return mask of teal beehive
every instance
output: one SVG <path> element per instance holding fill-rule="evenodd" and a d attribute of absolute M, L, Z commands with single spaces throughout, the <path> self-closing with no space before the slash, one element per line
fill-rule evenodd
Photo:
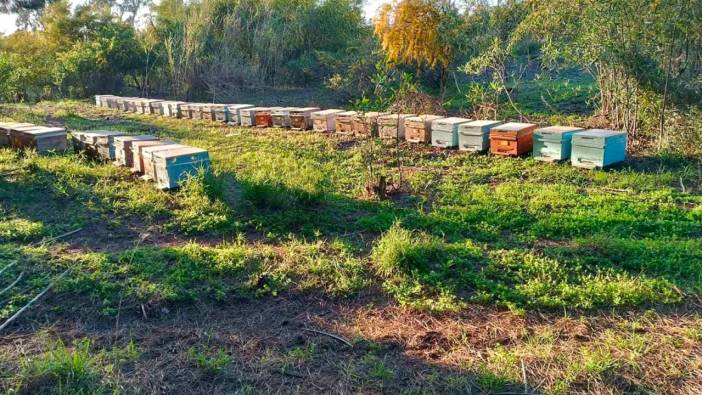
<path fill-rule="evenodd" d="M 597 129 L 592 129 L 575 133 L 572 138 L 571 162 L 573 166 L 593 169 L 594 168 L 604 168 L 622 162 L 626 159 L 626 155 L 627 137 L 626 132 Z"/>
<path fill-rule="evenodd" d="M 557 126 L 552 126 L 535 130 L 533 136 L 533 157 L 538 160 L 550 162 L 555 162 L 569 159 L 571 154 L 572 139 L 573 135 L 577 132 L 585 130 L 577 127 Z"/>
<path fill-rule="evenodd" d="M 192 147 L 184 147 L 180 148 L 169 149 L 153 152 L 153 162 L 155 173 L 155 180 L 156 184 L 159 189 L 171 189 L 177 187 L 181 181 L 185 180 L 189 175 L 194 175 L 201 169 L 208 170 L 210 165 L 208 151 L 203 149 Z"/>

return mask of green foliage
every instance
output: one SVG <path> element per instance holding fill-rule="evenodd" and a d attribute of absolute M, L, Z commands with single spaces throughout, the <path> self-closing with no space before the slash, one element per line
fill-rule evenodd
<path fill-rule="evenodd" d="M 193 362 L 201 369 L 208 374 L 215 376 L 220 374 L 231 364 L 232 358 L 225 350 L 220 349 L 216 350 L 208 349 L 201 347 L 192 346 L 188 351 L 188 357 Z"/>
<path fill-rule="evenodd" d="M 20 219 L 17 218 L 13 219 L 6 219 L 0 220 L 0 240 L 26 240 L 35 238 L 43 233 L 43 224 L 39 222 L 35 222 L 25 219 Z"/>
<path fill-rule="evenodd" d="M 89 338 L 75 340 L 71 347 L 67 347 L 61 340 L 49 341 L 46 351 L 35 357 L 23 358 L 20 362 L 21 370 L 15 392 L 22 394 L 40 393 L 55 394 L 106 394 L 115 391 L 113 379 L 114 369 L 125 363 L 132 362 L 139 358 L 140 352 L 131 341 L 126 347 L 94 352 L 92 343 Z"/>
<path fill-rule="evenodd" d="M 178 207 L 169 226 L 179 230 L 186 234 L 221 231 L 232 225 L 232 210 L 222 201 L 223 193 L 223 184 L 213 173 L 201 171 L 198 175 L 187 178 L 176 195 Z"/>

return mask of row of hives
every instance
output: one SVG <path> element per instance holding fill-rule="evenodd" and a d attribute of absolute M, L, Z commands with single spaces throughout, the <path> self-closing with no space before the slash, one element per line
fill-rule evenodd
<path fill-rule="evenodd" d="M 211 104 L 124 97 L 105 95 L 95 97 L 98 106 L 146 114 L 153 114 L 177 118 L 211 120 L 240 126 L 265 128 L 274 127 L 337 133 L 362 137 L 374 136 L 383 139 L 405 140 L 414 143 L 431 143 L 434 147 L 453 148 L 474 152 L 489 152 L 496 155 L 517 156 L 532 154 L 537 159 L 547 161 L 560 161 L 570 159 L 574 166 L 590 168 L 602 168 L 624 161 L 626 157 L 626 132 L 596 129 L 586 130 L 581 128 L 562 126 L 552 126 L 541 128 L 529 123 L 505 123 L 493 120 L 474 120 L 463 118 L 432 115 L 400 114 L 373 112 L 364 113 L 334 109 L 321 110 L 315 107 L 258 107 L 246 104 Z"/>

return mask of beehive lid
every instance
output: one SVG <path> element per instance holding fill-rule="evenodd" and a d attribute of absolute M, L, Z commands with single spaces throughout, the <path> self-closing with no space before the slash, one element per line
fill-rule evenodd
<path fill-rule="evenodd" d="M 622 131 L 618 131 L 601 129 L 590 129 L 578 133 L 578 137 L 593 137 L 604 138 L 604 139 L 617 136 L 625 136 L 626 132 Z"/>
<path fill-rule="evenodd" d="M 65 135 L 67 130 L 63 128 L 53 127 L 41 127 L 41 128 L 23 131 L 23 133 L 35 136 L 40 136 L 44 137 L 53 136 Z"/>
<path fill-rule="evenodd" d="M 136 136 L 130 135 L 132 136 L 121 136 L 115 137 L 115 141 L 135 141 L 154 140 L 158 140 L 158 137 L 149 135 L 140 135 Z"/>
<path fill-rule="evenodd" d="M 558 134 L 570 133 L 584 130 L 583 128 L 566 126 L 547 126 L 549 127 L 542 128 L 535 130 L 535 133 L 539 133 Z"/>
<path fill-rule="evenodd" d="M 444 118 L 443 116 L 426 114 L 422 114 L 424 115 L 420 115 L 408 117 L 405 119 L 409 121 L 422 122 L 432 122 L 436 120 Z"/>
<path fill-rule="evenodd" d="M 359 113 L 356 111 L 345 111 L 335 114 L 338 116 L 348 117 L 353 116 L 355 116 Z"/>
<path fill-rule="evenodd" d="M 99 130 L 87 130 L 89 131 L 84 131 L 81 133 L 85 136 L 97 137 L 106 136 L 120 136 L 125 134 L 122 132 L 117 131 Z"/>
<path fill-rule="evenodd" d="M 226 107 L 232 110 L 238 110 L 248 108 L 252 108 L 256 106 L 249 104 L 231 104 Z"/>
<path fill-rule="evenodd" d="M 335 115 L 344 112 L 344 110 L 336 109 L 326 109 L 328 110 L 323 110 L 312 113 L 312 116 L 322 118 L 327 117 L 331 115 Z"/>
<path fill-rule="evenodd" d="M 251 112 L 267 111 L 270 109 L 267 107 L 253 107 L 251 108 L 245 109 L 246 111 Z"/>
<path fill-rule="evenodd" d="M 170 141 L 154 140 L 143 140 L 141 141 L 135 141 L 132 143 L 134 148 L 135 147 L 143 147 L 156 146 L 174 144 L 176 143 Z"/>
<path fill-rule="evenodd" d="M 460 126 L 467 127 L 482 127 L 496 125 L 500 124 L 502 122 L 495 120 L 475 120 L 462 125 Z"/>
<path fill-rule="evenodd" d="M 519 123 L 511 122 L 495 127 L 495 129 L 496 129 L 503 132 L 516 132 L 536 126 L 535 124 L 525 123 Z"/>
<path fill-rule="evenodd" d="M 29 124 L 31 125 L 27 126 L 16 126 L 8 128 L 8 130 L 18 132 L 27 132 L 32 130 L 44 128 L 44 126 L 34 125 Z"/>
<path fill-rule="evenodd" d="M 278 108 L 273 110 L 272 113 L 275 115 L 284 115 L 288 114 L 293 111 L 297 110 L 297 107 L 281 107 L 283 108 Z"/>
<path fill-rule="evenodd" d="M 450 117 L 448 118 L 439 119 L 433 122 L 434 124 L 439 125 L 458 125 L 472 121 L 469 119 L 457 117 Z"/>
<path fill-rule="evenodd" d="M 173 147 L 159 151 L 153 152 L 153 156 L 164 159 L 174 158 L 192 155 L 197 154 L 207 153 L 208 151 L 204 149 L 193 147 L 186 146 L 184 147 Z"/>
<path fill-rule="evenodd" d="M 6 130 L 4 131 L 10 130 L 16 128 L 27 127 L 36 126 L 36 125 L 29 123 L 23 123 L 10 122 L 6 123 L 0 123 L 0 130 Z"/>
<path fill-rule="evenodd" d="M 321 109 L 318 107 L 305 107 L 303 108 L 299 108 L 294 112 L 313 112 L 318 111 Z"/>
<path fill-rule="evenodd" d="M 148 154 L 163 150 L 167 150 L 171 149 L 188 147 L 187 146 L 168 141 L 158 141 L 163 144 L 159 144 L 142 148 L 142 153 L 148 156 Z"/>

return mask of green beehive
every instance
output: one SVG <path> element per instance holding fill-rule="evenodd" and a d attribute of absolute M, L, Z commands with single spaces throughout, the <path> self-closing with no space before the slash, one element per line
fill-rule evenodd
<path fill-rule="evenodd" d="M 591 169 L 596 168 L 604 168 L 622 162 L 626 159 L 627 135 L 625 131 L 619 131 L 596 129 L 591 129 L 573 134 L 572 143 L 571 162 L 573 166 L 587 168 Z"/>
<path fill-rule="evenodd" d="M 569 159 L 571 154 L 571 143 L 573 135 L 577 132 L 583 131 L 584 129 L 576 127 L 552 126 L 535 130 L 533 136 L 533 157 L 538 160 L 550 162 L 554 162 Z"/>

